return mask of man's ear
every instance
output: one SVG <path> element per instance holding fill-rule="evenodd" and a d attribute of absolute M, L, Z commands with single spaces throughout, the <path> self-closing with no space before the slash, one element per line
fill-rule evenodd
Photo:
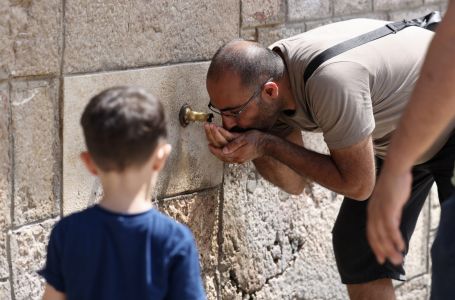
<path fill-rule="evenodd" d="M 98 175 L 98 172 L 96 166 L 91 157 L 90 153 L 86 151 L 85 151 L 80 154 L 80 157 L 88 171 L 93 175 Z"/>
<path fill-rule="evenodd" d="M 153 161 L 152 169 L 157 172 L 161 171 L 164 166 L 166 161 L 170 154 L 172 149 L 172 145 L 165 143 L 163 144 L 159 144 L 157 148 L 155 153 L 155 157 Z"/>
<path fill-rule="evenodd" d="M 271 81 L 264 84 L 264 91 L 267 95 L 269 97 L 275 98 L 277 97 L 279 92 L 279 88 L 277 84 L 275 82 Z"/>

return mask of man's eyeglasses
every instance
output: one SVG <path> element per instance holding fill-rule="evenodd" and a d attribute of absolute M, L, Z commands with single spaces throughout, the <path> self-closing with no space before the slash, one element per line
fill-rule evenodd
<path fill-rule="evenodd" d="M 227 109 L 219 110 L 221 109 L 216 108 L 210 103 L 208 104 L 208 108 L 213 112 L 220 115 L 230 117 L 238 118 L 240 114 L 244 111 L 250 102 L 260 94 L 264 85 L 269 82 L 273 80 L 273 76 L 266 81 L 258 87 L 251 97 L 243 104 L 237 108 Z"/>

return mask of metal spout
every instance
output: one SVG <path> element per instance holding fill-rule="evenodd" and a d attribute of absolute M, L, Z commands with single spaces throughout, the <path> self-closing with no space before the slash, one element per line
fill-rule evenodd
<path fill-rule="evenodd" d="M 186 127 L 190 122 L 211 122 L 213 118 L 214 117 L 212 113 L 206 113 L 193 111 L 189 105 L 188 104 L 184 104 L 181 108 L 179 114 L 179 120 L 182 127 Z"/>

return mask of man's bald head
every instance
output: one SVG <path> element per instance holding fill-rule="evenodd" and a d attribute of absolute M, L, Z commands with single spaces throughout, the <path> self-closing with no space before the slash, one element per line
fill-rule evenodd
<path fill-rule="evenodd" d="M 219 48 L 213 57 L 208 71 L 207 80 L 217 81 L 227 74 L 234 74 L 240 77 L 242 85 L 246 87 L 254 87 L 271 77 L 275 80 L 281 79 L 285 70 L 284 63 L 280 56 L 271 50 L 257 43 L 243 40 L 234 40 Z"/>

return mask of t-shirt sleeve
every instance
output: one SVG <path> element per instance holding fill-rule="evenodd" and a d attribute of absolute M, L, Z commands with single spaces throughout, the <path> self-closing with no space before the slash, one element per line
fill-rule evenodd
<path fill-rule="evenodd" d="M 38 274 L 44 277 L 47 283 L 54 287 L 57 290 L 64 293 L 65 289 L 64 282 L 61 270 L 61 254 L 60 250 L 62 241 L 61 242 L 60 226 L 58 225 L 52 229 L 47 249 L 47 257 L 46 261 L 45 266 L 42 270 L 38 271 Z"/>
<path fill-rule="evenodd" d="M 338 149 L 351 146 L 359 142 L 369 136 L 373 131 L 375 126 L 369 82 L 369 73 L 367 69 L 359 64 L 351 62 L 337 62 L 324 66 L 314 74 L 307 84 L 308 92 L 308 102 L 315 121 L 322 130 L 325 141 L 330 149 Z"/>
<path fill-rule="evenodd" d="M 175 244 L 170 252 L 170 271 L 169 293 L 165 299 L 175 299 L 202 300 L 206 298 L 202 282 L 199 261 L 199 257 L 196 245 L 193 237 L 190 231 L 185 227 L 185 233 L 183 238 L 179 242 Z"/>

